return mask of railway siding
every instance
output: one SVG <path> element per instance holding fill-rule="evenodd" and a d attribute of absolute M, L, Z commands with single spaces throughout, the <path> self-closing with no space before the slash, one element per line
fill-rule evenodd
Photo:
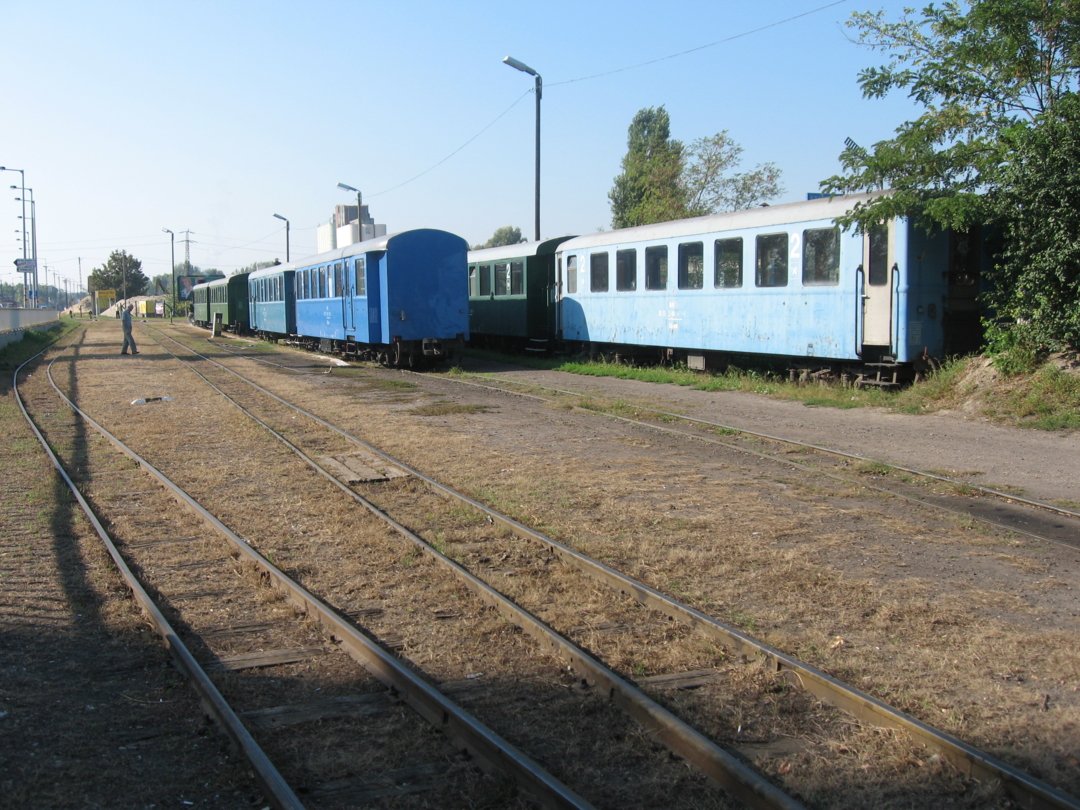
<path fill-rule="evenodd" d="M 824 655 L 879 692 L 891 688 L 867 663 L 866 646 L 883 644 L 886 626 L 900 645 L 920 636 L 905 613 L 881 614 L 881 595 L 859 606 L 870 627 L 844 629 L 852 572 L 865 579 L 880 576 L 876 535 L 883 527 L 908 543 L 963 548 L 964 528 L 941 516 L 916 521 L 850 485 L 813 480 L 797 468 L 781 471 L 725 453 L 706 455 L 635 429 L 605 427 L 559 409 L 513 408 L 508 401 L 455 394 L 437 379 L 397 386 L 383 373 L 341 376 L 290 374 L 264 366 L 254 373 L 262 382 L 483 499 L 662 588 L 761 632 L 760 596 L 770 588 L 781 597 L 767 634 L 775 642 L 789 633 L 795 648 L 817 641 L 822 611 L 837 610 Z M 786 684 L 783 676 L 745 663 L 629 599 L 620 602 L 569 568 L 560 557 L 447 505 L 414 479 L 384 475 L 367 470 L 335 471 L 438 548 L 511 595 L 646 688 L 815 804 L 850 806 L 946 795 L 980 806 L 994 786 L 964 786 L 962 777 L 889 732 L 855 727 Z M 391 542 L 311 482 L 312 473 L 266 440 L 263 430 L 230 416 L 194 391 L 184 366 L 153 350 L 148 356 L 162 390 L 193 400 L 181 415 L 174 396 L 166 404 L 183 425 L 205 424 L 208 413 L 221 435 L 193 429 L 187 442 L 164 441 L 147 413 L 116 406 L 133 392 L 127 379 L 86 389 L 120 432 L 128 434 L 290 571 L 316 586 L 389 646 L 516 735 L 506 707 L 520 720 L 521 685 L 538 695 L 560 664 L 524 665 L 531 643 L 511 632 L 506 655 L 474 652 L 477 628 L 488 642 L 502 635 L 501 623 L 406 545 Z M 569 670 L 540 705 L 541 715 L 579 722 L 581 714 L 607 714 Z M 302 426 L 277 405 L 262 403 L 257 408 L 312 454 L 347 466 L 340 440 Z M 781 618 L 798 596 L 771 583 L 760 562 L 784 563 L 781 573 L 825 603 L 794 624 Z M 1045 607 L 1013 601 L 1007 617 L 995 603 L 998 633 Z M 968 631 L 967 607 L 953 601 L 960 621 L 938 623 L 947 614 L 936 605 L 927 626 Z M 627 730 L 606 736 L 630 752 L 649 741 Z M 1069 718 L 1074 711 L 1065 681 L 1048 699 Z M 573 782 L 594 787 L 605 779 L 560 763 Z M 173 565 L 189 578 L 216 564 L 212 558 Z M 270 648 L 301 656 L 283 666 L 295 665 L 320 647 L 300 644 Z M 974 538 L 975 549 L 1011 548 L 993 533 Z M 975 735 L 996 733 L 981 716 L 962 716 Z M 845 530 L 834 520 L 836 508 L 857 524 L 844 549 Z M 926 655 L 909 647 L 900 668 L 922 666 Z M 990 556 L 979 563 L 984 571 L 999 577 L 1004 559 Z M 264 503 L 267 490 L 286 508 L 279 516 L 268 514 Z M 711 560 L 695 553 L 702 542 L 731 556 Z M 848 571 L 839 577 L 822 563 L 829 556 L 841 559 Z M 930 599 L 927 580 L 917 578 L 917 600 Z M 630 797 L 647 796 L 647 784 L 628 786 Z M 679 776 L 691 801 L 700 788 Z M 876 587 L 903 589 L 897 576 Z M 239 667 L 252 661 L 223 654 Z M 1068 606 L 1068 590 L 1055 595 Z M 408 593 L 404 606 L 390 600 Z"/>

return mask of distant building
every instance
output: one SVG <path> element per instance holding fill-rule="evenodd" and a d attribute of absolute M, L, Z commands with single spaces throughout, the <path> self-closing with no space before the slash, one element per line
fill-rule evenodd
<path fill-rule="evenodd" d="M 337 205 L 330 221 L 317 227 L 317 241 L 316 252 L 320 253 L 363 241 L 386 235 L 386 224 L 376 224 L 371 216 L 367 205 L 363 205 L 361 211 L 361 222 L 357 221 L 358 205 Z"/>

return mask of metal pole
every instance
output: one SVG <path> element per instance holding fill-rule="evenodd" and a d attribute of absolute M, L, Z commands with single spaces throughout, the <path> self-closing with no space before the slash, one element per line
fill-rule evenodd
<path fill-rule="evenodd" d="M 535 78 L 536 110 L 535 152 L 535 240 L 540 242 L 540 177 L 541 155 L 541 113 L 542 79 L 538 73 Z"/>
<path fill-rule="evenodd" d="M 535 241 L 540 241 L 540 148 L 541 114 L 542 80 L 541 75 L 534 69 L 522 62 L 510 56 L 506 56 L 502 61 L 510 67 L 533 76 L 535 80 L 536 107 L 535 124 L 536 129 L 535 138 Z"/>
<path fill-rule="evenodd" d="M 33 291 L 34 307 L 39 306 L 38 300 L 37 279 L 37 256 L 36 233 L 36 207 L 31 193 L 31 221 L 32 243 L 32 258 L 34 263 L 33 278 Z"/>
<path fill-rule="evenodd" d="M 172 282 L 171 286 L 170 309 L 170 323 L 172 323 L 176 305 L 176 286 L 175 263 L 174 232 L 167 228 L 162 228 L 162 231 L 170 234 L 170 251 L 171 273 Z"/>

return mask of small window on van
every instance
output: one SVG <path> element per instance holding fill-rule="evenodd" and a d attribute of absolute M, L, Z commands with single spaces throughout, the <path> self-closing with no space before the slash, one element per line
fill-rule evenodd
<path fill-rule="evenodd" d="M 785 232 L 780 234 L 760 235 L 756 237 L 756 277 L 755 281 L 757 287 L 785 287 L 788 282 L 788 236 Z"/>
<path fill-rule="evenodd" d="M 802 281 L 803 285 L 830 285 L 839 285 L 840 248 L 840 234 L 838 226 L 833 228 L 803 230 L 803 260 Z"/>
<path fill-rule="evenodd" d="M 702 289 L 704 273 L 703 256 L 703 242 L 680 244 L 678 250 L 678 289 Z"/>
<path fill-rule="evenodd" d="M 510 263 L 510 268 L 509 272 L 510 276 L 510 295 L 522 295 L 524 292 L 524 263 L 521 261 L 515 261 Z"/>
<path fill-rule="evenodd" d="M 878 224 L 872 227 L 868 233 L 869 245 L 869 262 L 868 283 L 873 286 L 883 286 L 888 283 L 889 272 L 888 267 L 888 226 Z"/>
<path fill-rule="evenodd" d="M 631 291 L 636 290 L 636 259 L 637 253 L 636 248 L 616 251 L 616 290 L 621 291 Z"/>
<path fill-rule="evenodd" d="M 719 239 L 714 241 L 714 288 L 738 288 L 742 286 L 743 270 L 743 238 L 737 238 Z"/>
<path fill-rule="evenodd" d="M 602 253 L 595 253 L 590 255 L 590 291 L 595 292 L 606 292 L 609 288 L 609 255 L 606 251 Z"/>
<path fill-rule="evenodd" d="M 366 273 L 365 269 L 366 265 L 364 257 L 360 257 L 355 260 L 354 270 L 355 276 L 355 281 L 354 292 L 356 296 L 366 296 Z"/>
<path fill-rule="evenodd" d="M 568 255 L 566 262 L 566 290 L 568 294 L 575 294 L 577 291 L 577 285 L 578 255 Z"/>
<path fill-rule="evenodd" d="M 479 281 L 479 294 L 482 296 L 490 296 L 492 291 L 491 282 L 491 265 L 478 265 Z"/>
<path fill-rule="evenodd" d="M 646 290 L 663 290 L 667 288 L 667 258 L 668 252 L 666 246 L 655 246 L 645 248 L 645 272 Z"/>
<path fill-rule="evenodd" d="M 494 268 L 495 296 L 503 296 L 507 295 L 509 291 L 510 273 L 510 263 L 495 263 Z"/>

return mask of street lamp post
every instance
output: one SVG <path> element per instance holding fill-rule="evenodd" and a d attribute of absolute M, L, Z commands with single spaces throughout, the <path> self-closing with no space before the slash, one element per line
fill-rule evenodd
<path fill-rule="evenodd" d="M 25 224 L 25 219 L 26 211 L 24 202 L 22 206 L 22 216 L 23 220 L 22 235 L 23 258 L 27 259 L 27 240 Z M 22 191 L 22 196 L 26 197 L 25 176 L 25 172 L 21 169 L 16 169 L 0 166 L 0 171 L 4 171 L 19 172 L 21 177 L 20 187 Z M 14 186 L 10 187 L 14 189 L 18 187 Z"/>
<path fill-rule="evenodd" d="M 274 212 L 273 217 L 277 218 L 285 222 L 286 232 L 286 263 L 290 263 L 290 244 L 289 246 L 290 238 L 289 234 L 290 232 L 290 224 L 288 218 Z"/>
<path fill-rule="evenodd" d="M 535 117 L 535 240 L 540 241 L 540 158 L 541 152 L 540 147 L 541 117 L 542 78 L 538 72 L 529 66 L 510 56 L 506 56 L 502 61 L 510 67 L 533 76 L 535 80 L 535 94 L 536 98 L 535 105 L 536 112 Z"/>
<path fill-rule="evenodd" d="M 358 189 L 346 184 L 340 182 L 336 184 L 339 189 L 350 192 L 355 192 L 357 196 L 358 214 L 357 212 L 358 234 L 358 243 L 363 241 L 362 197 L 361 193 Z"/>
<path fill-rule="evenodd" d="M 34 307 L 39 306 L 38 293 L 37 257 L 36 242 L 36 207 L 32 188 L 26 188 L 24 191 L 29 193 L 29 200 L 31 207 L 31 249 L 32 247 L 31 257 L 33 261 L 32 292 L 31 296 L 34 300 Z M 26 194 L 22 197 L 15 199 L 22 202 L 25 210 Z"/>
<path fill-rule="evenodd" d="M 161 231 L 170 234 L 170 262 L 172 282 L 171 293 L 170 320 L 170 324 L 173 323 L 173 318 L 176 306 L 176 286 L 175 263 L 175 235 L 172 230 L 163 227 Z"/>

